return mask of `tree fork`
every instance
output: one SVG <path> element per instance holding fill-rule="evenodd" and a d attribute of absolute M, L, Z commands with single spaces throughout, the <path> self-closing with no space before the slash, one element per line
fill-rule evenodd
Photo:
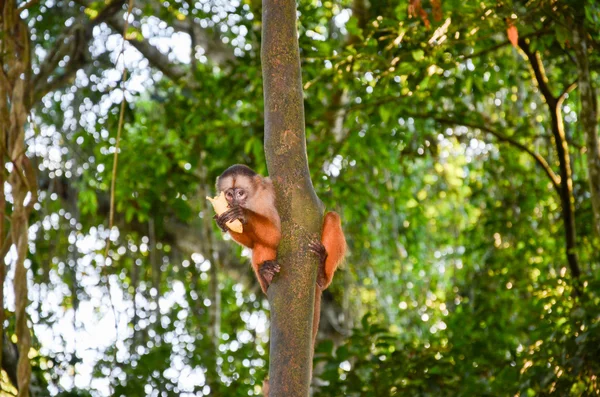
<path fill-rule="evenodd" d="M 304 111 L 300 62 L 296 23 L 296 5 L 294 0 L 264 0 L 263 5 L 262 47 L 261 51 L 265 109 L 265 152 L 269 173 L 274 183 L 278 210 L 281 218 L 282 234 L 278 255 L 281 271 L 269 288 L 268 295 L 271 308 L 270 375 L 269 396 L 274 397 L 308 396 L 312 369 L 312 329 L 316 276 L 318 260 L 308 249 L 309 242 L 320 237 L 323 209 L 314 191 L 308 167 L 304 126 Z"/>

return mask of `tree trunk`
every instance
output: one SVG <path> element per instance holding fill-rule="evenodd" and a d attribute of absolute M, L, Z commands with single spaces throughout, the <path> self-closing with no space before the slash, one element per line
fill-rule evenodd
<path fill-rule="evenodd" d="M 281 271 L 269 288 L 268 293 L 271 309 L 270 365 L 269 369 L 270 383 L 269 396 L 274 397 L 308 396 L 312 365 L 312 338 L 313 309 L 318 259 L 307 249 L 311 239 L 318 239 L 322 224 L 322 209 L 311 182 L 306 153 L 302 84 L 296 24 L 296 6 L 294 0 L 265 0 L 263 4 L 262 59 L 264 95 L 265 101 L 265 151 L 268 169 L 275 186 L 277 206 L 281 218 L 282 234 L 278 255 Z"/>
<path fill-rule="evenodd" d="M 567 259 L 573 278 L 578 279 L 580 274 L 576 250 L 576 233 L 574 203 L 572 175 L 569 152 L 562 119 L 561 102 L 557 101 L 549 105 L 551 120 L 551 127 L 554 137 L 556 150 L 558 155 L 561 181 L 560 188 L 560 195 L 565 234 Z"/>
<path fill-rule="evenodd" d="M 27 26 L 20 18 L 16 2 L 11 0 L 0 3 L 1 8 L 0 21 L 1 28 L 0 37 L 0 60 L 2 64 L 0 72 L 0 91 L 5 98 L 1 101 L 0 122 L 3 126 L 3 132 L 8 134 L 3 138 L 5 145 L 1 148 L 3 157 L 9 159 L 13 167 L 8 178 L 10 184 L 13 201 L 13 209 L 10 221 L 10 235 L 16 249 L 16 257 L 14 261 L 15 328 L 18 348 L 17 381 L 18 397 L 28 397 L 31 377 L 31 368 L 28 356 L 31 344 L 31 336 L 27 321 L 26 309 L 28 302 L 27 269 L 24 265 L 28 250 L 28 218 L 37 199 L 37 187 L 34 169 L 26 156 L 25 133 L 24 127 L 31 103 L 31 73 L 29 33 Z"/>
<path fill-rule="evenodd" d="M 578 116 L 581 120 L 586 140 L 587 158 L 590 188 L 591 198 L 594 217 L 594 224 L 596 232 L 600 237 L 600 144 L 598 134 L 598 109 L 596 93 L 593 86 L 589 68 L 587 34 L 584 25 L 584 18 L 580 18 L 574 25 L 573 36 L 573 46 L 575 50 L 577 64 L 579 77 L 578 82 L 581 104 L 581 111 Z"/>
<path fill-rule="evenodd" d="M 548 84 L 548 80 L 542 62 L 537 53 L 532 52 L 527 42 L 523 39 L 519 39 L 519 46 L 527 56 L 530 65 L 539 89 L 547 104 L 551 118 L 551 130 L 554 138 L 556 151 L 559 162 L 560 176 L 560 184 L 558 190 L 561 202 L 562 212 L 562 218 L 564 223 L 565 237 L 565 246 L 567 261 L 573 278 L 577 279 L 581 274 L 576 251 L 576 235 L 573 184 L 569 148 L 564 129 L 561 109 L 565 95 L 563 94 L 557 98 L 552 93 Z"/>

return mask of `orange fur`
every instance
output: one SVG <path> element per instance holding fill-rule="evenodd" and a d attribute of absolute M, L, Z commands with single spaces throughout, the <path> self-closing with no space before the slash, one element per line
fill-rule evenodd
<path fill-rule="evenodd" d="M 264 284 L 258 274 L 260 265 L 266 261 L 276 260 L 277 254 L 277 249 L 280 240 L 281 234 L 275 222 L 250 210 L 246 210 L 246 222 L 242 233 L 237 233 L 230 230 L 230 234 L 235 241 L 248 248 L 252 249 L 252 267 L 261 285 L 261 289 L 266 293 L 268 286 Z"/>
<path fill-rule="evenodd" d="M 323 287 L 324 290 L 329 286 L 333 278 L 334 272 L 343 260 L 346 250 L 346 241 L 341 226 L 341 221 L 340 216 L 334 211 L 326 213 L 324 218 L 322 234 L 322 243 L 325 247 L 328 255 L 325 264 L 325 275 L 326 283 Z"/>
<path fill-rule="evenodd" d="M 322 291 L 326 289 L 331 284 L 335 271 L 342 262 L 346 252 L 346 242 L 341 225 L 341 220 L 338 214 L 332 211 L 325 214 L 322 231 L 321 242 L 325 247 L 328 255 L 325 261 L 325 265 L 321 276 L 324 281 L 321 288 L 317 283 L 315 294 L 315 300 L 313 318 L 313 327 L 312 331 L 313 351 L 314 351 L 320 318 L 320 308 Z"/>

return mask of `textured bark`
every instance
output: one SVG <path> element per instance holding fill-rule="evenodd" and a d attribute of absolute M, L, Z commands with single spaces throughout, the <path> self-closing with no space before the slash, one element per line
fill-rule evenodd
<path fill-rule="evenodd" d="M 565 133 L 561 110 L 563 101 L 565 96 L 561 94 L 558 98 L 553 95 L 548 84 L 548 80 L 542 63 L 539 54 L 532 52 L 527 42 L 523 39 L 519 39 L 519 46 L 527 56 L 536 80 L 539 89 L 546 102 L 551 118 L 551 129 L 555 143 L 555 148 L 559 162 L 560 177 L 559 194 L 561 203 L 565 234 L 565 244 L 567 261 L 572 275 L 575 279 L 579 278 L 581 272 L 578 262 L 576 250 L 576 234 L 574 200 L 572 175 L 569 148 Z"/>
<path fill-rule="evenodd" d="M 265 106 L 265 151 L 268 169 L 275 186 L 277 206 L 281 218 L 282 236 L 277 259 L 281 266 L 281 271 L 269 288 L 268 293 L 271 308 L 270 379 L 270 397 L 308 396 L 312 365 L 312 337 L 313 310 L 317 264 L 317 258 L 307 249 L 311 239 L 318 239 L 322 223 L 322 209 L 311 182 L 308 166 L 305 141 L 303 96 L 296 24 L 296 6 L 294 0 L 264 0 L 263 5 L 262 63 Z"/>
<path fill-rule="evenodd" d="M 580 18 L 574 25 L 573 34 L 573 47 L 575 51 L 579 77 L 578 82 L 581 104 L 581 111 L 579 115 L 586 138 L 587 160 L 591 198 L 594 217 L 594 224 L 596 232 L 600 237 L 600 141 L 598 133 L 598 110 L 597 97 L 592 82 L 589 65 L 588 52 L 587 34 L 584 23 L 584 18 Z"/>
<path fill-rule="evenodd" d="M 6 87 L 6 83 L 5 79 L 0 77 L 0 111 L 0 148 L 5 148 L 7 144 L 6 139 L 8 135 L 9 125 L 9 108 L 7 96 L 3 94 Z M 4 260 L 5 254 L 0 256 L 0 363 L 2 363 L 3 355 L 3 350 L 5 346 L 3 337 L 4 333 L 4 283 L 6 275 L 6 265 Z M 4 252 L 5 234 L 6 205 L 5 192 L 5 166 L 0 171 L 0 247 Z M 4 150 L 0 149 L 0 164 L 5 164 L 6 158 Z M 3 47 L 0 47 L 0 54 L 4 51 Z M 0 11 L 4 8 L 1 6 Z M 3 60 L 0 55 L 0 60 Z"/>
<path fill-rule="evenodd" d="M 10 222 L 10 234 L 17 253 L 14 263 L 14 278 L 13 283 L 15 299 L 15 332 L 18 342 L 17 385 L 19 397 L 28 397 L 31 377 L 31 368 L 28 356 L 31 344 L 31 337 L 26 312 L 28 291 L 27 278 L 27 270 L 24 263 L 28 249 L 28 219 L 37 197 L 37 189 L 34 170 L 25 154 L 24 127 L 31 102 L 31 73 L 29 33 L 26 24 L 20 19 L 16 1 L 1 2 L 2 10 L 0 21 L 1 28 L 0 37 L 0 56 L 2 63 L 0 71 L 0 91 L 5 98 L 1 101 L 0 122 L 6 135 L 3 139 L 5 144 L 1 149 L 4 157 L 9 159 L 13 167 L 8 178 L 10 184 L 13 201 L 13 209 Z"/>

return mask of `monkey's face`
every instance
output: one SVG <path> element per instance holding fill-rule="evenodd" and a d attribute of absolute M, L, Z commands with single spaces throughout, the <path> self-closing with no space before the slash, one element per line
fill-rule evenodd
<path fill-rule="evenodd" d="M 228 202 L 232 207 L 238 205 L 243 207 L 246 201 L 247 197 L 247 193 L 245 189 L 241 188 L 230 188 L 225 192 L 225 196 Z"/>
<path fill-rule="evenodd" d="M 227 201 L 231 207 L 236 206 L 246 207 L 247 202 L 255 188 L 255 184 L 252 178 L 242 175 L 233 175 L 224 177 L 218 179 L 218 189 L 224 193 Z"/>

